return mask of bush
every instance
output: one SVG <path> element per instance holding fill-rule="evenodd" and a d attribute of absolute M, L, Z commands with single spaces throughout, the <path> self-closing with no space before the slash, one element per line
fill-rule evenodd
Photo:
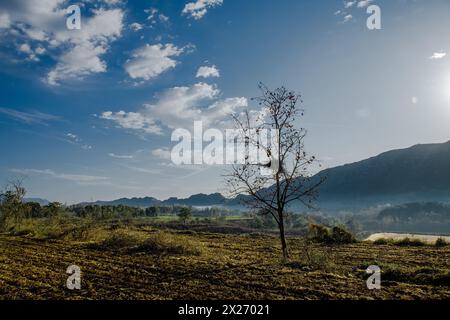
<path fill-rule="evenodd" d="M 314 224 L 310 224 L 309 227 L 309 232 L 310 238 L 314 241 L 321 243 L 330 243 L 331 241 L 331 237 L 328 229 L 325 227 L 321 225 Z"/>
<path fill-rule="evenodd" d="M 448 242 L 443 238 L 438 238 L 435 243 L 435 246 L 438 247 L 444 247 L 448 245 Z"/>
<path fill-rule="evenodd" d="M 184 207 L 182 208 L 181 208 L 179 213 L 178 214 L 179 219 L 185 224 L 186 224 L 186 222 L 192 218 L 192 208 L 190 207 Z"/>
<path fill-rule="evenodd" d="M 147 239 L 134 250 L 140 252 L 154 254 L 196 255 L 201 255 L 201 250 L 190 242 L 185 240 L 177 239 L 167 234 L 159 233 L 152 236 Z"/>
<path fill-rule="evenodd" d="M 424 246 L 425 244 L 425 243 L 418 239 L 415 239 L 405 238 L 401 240 L 400 240 L 394 243 L 398 246 L 411 247 L 415 247 Z"/>
<path fill-rule="evenodd" d="M 90 244 L 89 247 L 94 249 L 105 250 L 118 250 L 133 247 L 138 245 L 139 241 L 136 237 L 126 233 L 122 231 L 117 231 L 104 240 L 98 243 Z"/>
<path fill-rule="evenodd" d="M 348 231 L 340 227 L 333 227 L 331 237 L 333 241 L 333 243 L 340 244 L 346 244 L 355 243 L 356 241 L 355 237 Z"/>
<path fill-rule="evenodd" d="M 340 227 L 332 227 L 331 231 L 327 228 L 321 225 L 311 224 L 309 228 L 310 235 L 313 241 L 321 243 L 330 244 L 348 244 L 356 242 L 356 240 L 352 234 L 346 230 Z"/>
<path fill-rule="evenodd" d="M 374 241 L 373 240 L 373 244 L 378 245 L 386 245 L 390 243 L 390 241 L 388 241 L 388 240 L 384 238 L 379 238 L 381 239 L 378 239 Z"/>
<path fill-rule="evenodd" d="M 335 266 L 334 260 L 330 252 L 326 252 L 321 250 L 319 250 L 313 247 L 306 247 L 303 253 L 300 257 L 303 265 L 310 269 L 317 270 L 332 271 L 336 269 L 336 264 Z"/>
<path fill-rule="evenodd" d="M 45 239 L 57 239 L 62 237 L 75 227 L 75 222 L 69 219 L 62 217 L 54 217 L 50 218 L 28 218 L 17 221 L 13 223 L 9 223 L 7 230 L 10 234 L 17 235 L 26 236 L 31 238 L 44 240 Z"/>

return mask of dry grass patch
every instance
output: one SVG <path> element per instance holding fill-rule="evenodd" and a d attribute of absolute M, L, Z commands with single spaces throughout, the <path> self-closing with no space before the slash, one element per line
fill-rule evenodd
<path fill-rule="evenodd" d="M 202 252 L 201 247 L 196 243 L 187 239 L 173 235 L 174 234 L 160 232 L 152 235 L 148 238 L 141 244 L 136 247 L 134 251 L 139 253 L 158 254 L 181 255 L 200 255 Z"/>

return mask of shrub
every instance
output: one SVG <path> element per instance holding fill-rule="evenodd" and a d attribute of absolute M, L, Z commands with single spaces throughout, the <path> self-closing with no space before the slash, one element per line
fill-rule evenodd
<path fill-rule="evenodd" d="M 437 239 L 435 243 L 435 246 L 438 247 L 444 247 L 448 245 L 448 243 L 445 239 L 440 237 L 440 238 Z"/>
<path fill-rule="evenodd" d="M 332 227 L 331 231 L 327 228 L 321 225 L 311 224 L 309 230 L 312 240 L 320 243 L 331 244 L 348 244 L 356 242 L 356 240 L 352 234 L 346 230 L 340 227 Z"/>
<path fill-rule="evenodd" d="M 348 231 L 343 228 L 339 227 L 335 226 L 337 227 L 333 227 L 331 237 L 333 241 L 333 243 L 340 244 L 346 244 L 355 243 L 356 241 L 355 237 Z"/>
<path fill-rule="evenodd" d="M 161 233 L 153 235 L 147 239 L 134 250 L 140 252 L 154 254 L 160 254 L 199 255 L 201 254 L 201 250 L 190 242 L 185 240 L 177 239 L 174 237 L 167 234 Z"/>
<path fill-rule="evenodd" d="M 192 218 L 192 208 L 188 207 L 184 207 L 182 208 L 181 208 L 179 213 L 178 214 L 179 219 L 185 224 L 186 224 L 186 222 Z"/>
<path fill-rule="evenodd" d="M 425 244 L 425 243 L 418 239 L 415 239 L 405 238 L 401 240 L 400 240 L 394 243 L 398 246 L 402 246 L 406 247 L 410 246 L 411 247 L 415 247 L 424 246 Z"/>
<path fill-rule="evenodd" d="M 378 239 L 374 241 L 373 240 L 373 244 L 378 245 L 386 245 L 390 243 L 387 239 L 383 238 L 380 238 Z"/>
<path fill-rule="evenodd" d="M 330 243 L 331 241 L 331 237 L 328 229 L 325 227 L 321 225 L 314 224 L 310 224 L 309 227 L 309 232 L 310 238 L 314 241 L 321 243 Z"/>
<path fill-rule="evenodd" d="M 67 232 L 73 228 L 72 221 L 68 220 L 64 221 L 64 218 L 60 217 L 54 217 L 52 218 L 29 218 L 20 220 L 13 223 L 9 223 L 7 231 L 14 235 L 25 235 L 32 238 L 39 239 L 57 239 L 63 237 Z"/>
<path fill-rule="evenodd" d="M 139 241 L 136 237 L 126 233 L 122 231 L 117 231 L 104 240 L 98 243 L 90 244 L 89 247 L 94 249 L 107 250 L 118 250 L 133 247 L 138 245 Z"/>
<path fill-rule="evenodd" d="M 300 256 L 303 265 L 314 270 L 333 271 L 336 267 L 336 266 L 330 252 L 321 251 L 316 248 L 312 247 L 306 247 L 303 252 L 304 253 Z"/>

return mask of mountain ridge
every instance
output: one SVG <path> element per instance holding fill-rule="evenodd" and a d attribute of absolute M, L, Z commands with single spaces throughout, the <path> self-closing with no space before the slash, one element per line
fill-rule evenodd
<path fill-rule="evenodd" d="M 318 203 L 320 207 L 326 208 L 355 207 L 369 206 L 386 203 L 398 203 L 410 201 L 450 201 L 450 141 L 442 143 L 417 144 L 407 148 L 390 150 L 369 158 L 335 167 L 324 169 L 313 177 L 326 176 L 326 181 L 320 188 Z M 173 205 L 208 206 L 235 206 L 239 205 L 238 199 L 228 199 L 219 193 L 205 194 L 201 193 L 192 195 L 187 198 L 181 198 L 172 197 L 166 200 L 159 200 L 153 197 L 133 198 L 123 198 L 111 201 L 99 201 L 91 203 L 86 202 L 79 205 L 93 204 L 112 205 L 120 204 L 132 206 Z"/>

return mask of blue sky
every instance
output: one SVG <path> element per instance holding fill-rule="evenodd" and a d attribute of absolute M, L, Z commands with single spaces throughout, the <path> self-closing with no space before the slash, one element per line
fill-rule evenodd
<path fill-rule="evenodd" d="M 257 85 L 260 80 L 272 87 L 284 85 L 303 94 L 306 113 L 300 124 L 308 130 L 306 145 L 308 151 L 317 155 L 325 168 L 363 159 L 390 149 L 407 147 L 419 143 L 450 141 L 450 56 L 450 3 L 444 0 L 314 1 L 282 0 L 214 0 L 158 1 L 92 0 L 78 1 L 50 0 L 14 1 L 0 0 L 0 142 L 2 146 L 0 161 L 0 184 L 16 176 L 24 176 L 29 195 L 70 203 L 87 200 L 112 199 L 124 196 L 184 197 L 196 193 L 224 192 L 221 175 L 227 167 L 188 166 L 174 167 L 167 155 L 174 144 L 170 139 L 172 130 L 181 127 L 190 129 L 194 120 L 203 120 L 210 127 L 217 126 L 229 117 L 228 112 L 257 108 L 250 99 L 258 94 Z M 81 6 L 81 30 L 67 30 L 65 9 L 74 3 Z M 368 30 L 366 7 L 374 4 L 381 8 L 382 30 Z"/>

